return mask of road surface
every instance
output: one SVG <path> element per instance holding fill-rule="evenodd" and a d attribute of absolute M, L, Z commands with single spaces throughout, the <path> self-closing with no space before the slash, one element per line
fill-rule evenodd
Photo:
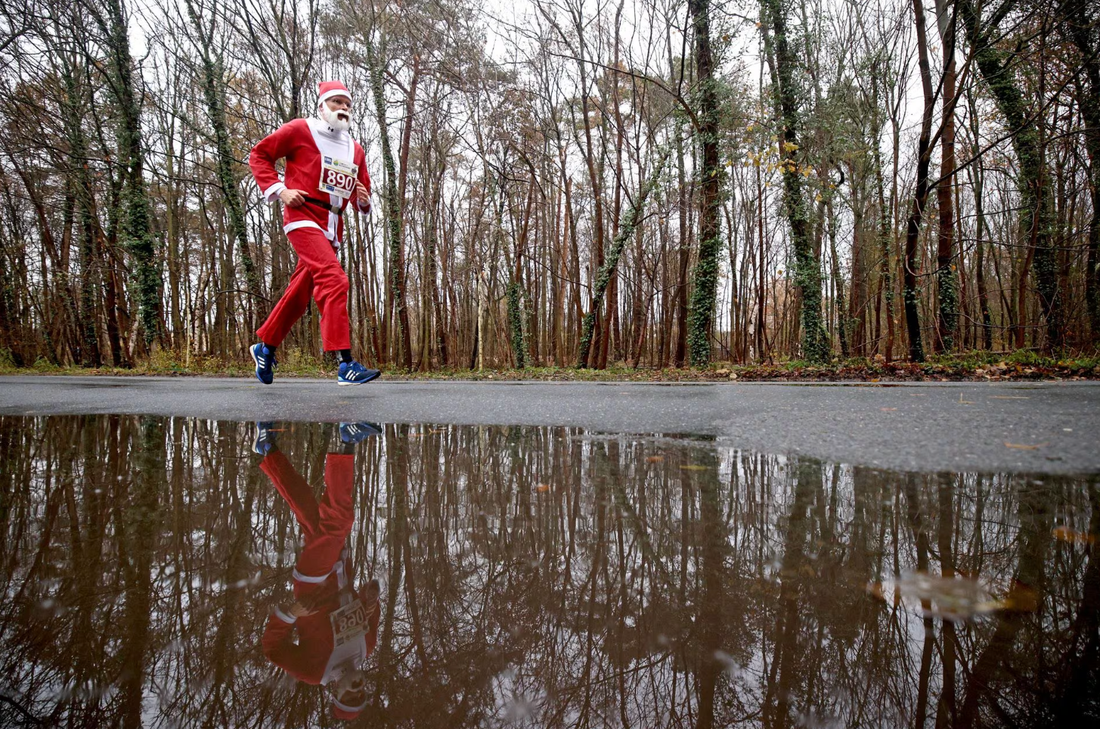
<path fill-rule="evenodd" d="M 1100 382 L 1005 383 L 835 384 L 716 383 L 712 384 L 414 382 L 385 380 L 354 387 L 337 387 L 333 381 L 282 378 L 269 387 L 245 378 L 44 377 L 0 377 L 0 415 L 146 414 L 232 420 L 365 421 L 442 424 L 576 426 L 603 432 L 713 436 L 732 446 L 774 453 L 792 453 L 858 465 L 915 471 L 1024 471 L 1044 473 L 1100 474 Z"/>

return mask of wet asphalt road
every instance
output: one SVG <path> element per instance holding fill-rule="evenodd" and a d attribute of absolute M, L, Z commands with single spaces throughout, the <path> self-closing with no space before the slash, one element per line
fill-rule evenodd
<path fill-rule="evenodd" d="M 247 379 L 103 377 L 0 377 L 0 414 L 143 414 L 236 420 L 353 421 L 481 425 L 568 425 L 609 433 L 682 434 L 717 437 L 733 446 L 774 453 L 792 453 L 858 465 L 918 471 L 960 470 L 1100 474 L 1100 382 L 863 384 L 769 384 L 505 383 L 376 381 L 362 386 L 338 387 L 334 382 L 283 378 L 269 387 Z"/>

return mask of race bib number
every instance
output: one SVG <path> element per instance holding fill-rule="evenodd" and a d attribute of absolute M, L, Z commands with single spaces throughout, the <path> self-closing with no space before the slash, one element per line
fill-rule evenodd
<path fill-rule="evenodd" d="M 367 609 L 361 600 L 356 599 L 331 613 L 330 618 L 334 636 L 334 647 L 338 647 L 363 636 L 368 632 L 369 618 L 373 611 Z"/>
<path fill-rule="evenodd" d="M 358 166 L 326 155 L 321 155 L 321 176 L 318 188 L 322 192 L 333 195 L 345 200 L 349 198 L 355 190 L 357 178 Z"/>

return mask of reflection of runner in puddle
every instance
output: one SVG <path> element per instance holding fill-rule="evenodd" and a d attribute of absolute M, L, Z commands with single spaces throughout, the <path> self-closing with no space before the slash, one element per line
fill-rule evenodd
<path fill-rule="evenodd" d="M 353 525 L 354 444 L 381 432 L 367 423 L 340 424 L 341 445 L 325 457 L 325 492 L 318 503 L 308 482 L 297 472 L 275 443 L 275 435 L 269 423 L 259 423 L 254 450 L 264 457 L 260 467 L 292 509 L 305 540 L 293 572 L 293 605 L 277 607 L 269 619 L 263 637 L 263 650 L 268 659 L 301 682 L 328 687 L 332 699 L 334 715 L 339 719 L 355 719 L 367 703 L 364 664 L 375 648 L 380 614 L 378 581 L 373 580 L 357 592 L 344 545 Z"/>

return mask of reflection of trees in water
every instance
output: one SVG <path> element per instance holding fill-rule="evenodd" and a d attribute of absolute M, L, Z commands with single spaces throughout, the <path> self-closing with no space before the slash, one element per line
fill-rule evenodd
<path fill-rule="evenodd" d="M 791 726 L 833 718 L 845 725 L 1060 725 L 1097 714 L 1100 564 L 1086 535 L 1100 533 L 1098 486 L 1071 479 L 960 475 L 903 475 L 739 452 L 699 441 L 594 436 L 568 429 L 387 426 L 384 436 L 363 443 L 357 462 L 357 522 L 349 542 L 357 575 L 383 580 L 383 619 L 373 663 L 370 717 L 382 726 L 503 725 L 512 722 L 542 726 Z M 290 510 L 259 473 L 244 424 L 122 417 L 83 417 L 0 421 L 0 558 L 7 599 L 0 608 L 0 665 L 10 700 L 0 708 L 2 723 L 17 724 L 32 715 L 52 724 L 264 726 L 328 721 L 320 690 L 289 681 L 263 658 L 258 641 L 270 608 L 287 602 L 298 534 Z M 985 619 L 954 624 L 867 594 L 866 587 L 919 568 L 936 575 L 979 576 L 1011 604 Z M 289 425 L 279 447 L 319 492 L 332 426 Z"/>

